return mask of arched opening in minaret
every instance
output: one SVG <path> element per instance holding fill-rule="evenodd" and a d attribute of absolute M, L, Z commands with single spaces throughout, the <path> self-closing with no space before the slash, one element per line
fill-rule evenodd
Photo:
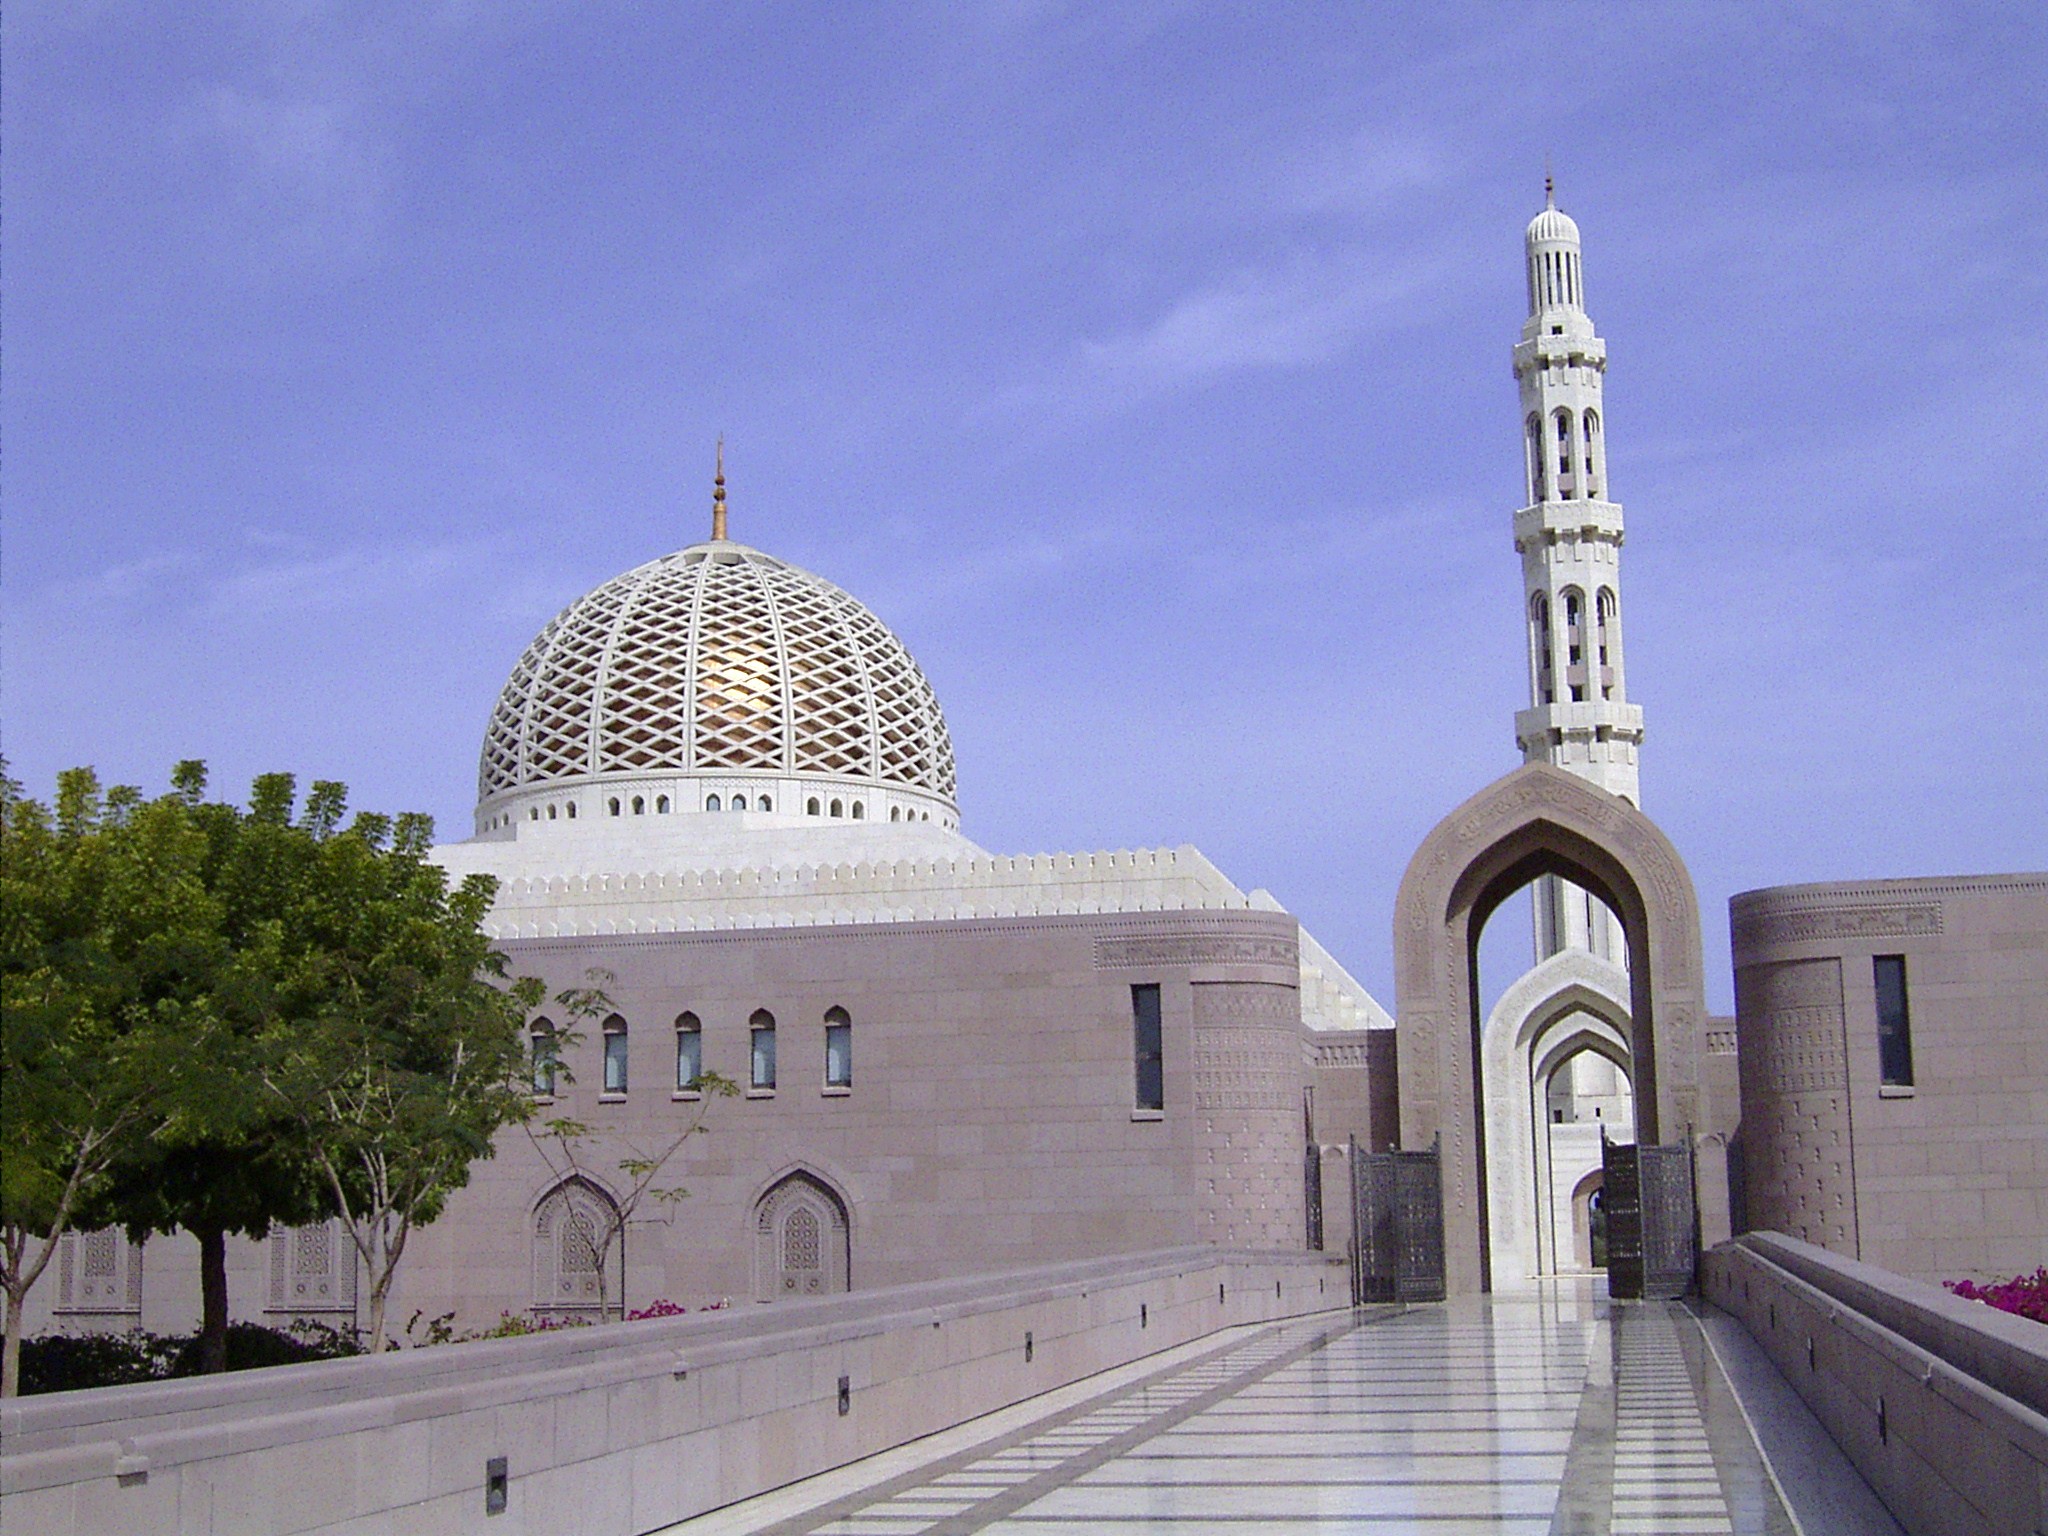
<path fill-rule="evenodd" d="M 1546 500 L 1546 448 L 1544 444 L 1541 417 L 1532 411 L 1525 422 L 1527 469 L 1531 506 Z"/>
<path fill-rule="evenodd" d="M 1600 464 L 1600 419 L 1597 411 L 1588 408 L 1582 415 L 1581 428 L 1583 443 L 1583 472 L 1587 499 L 1598 499 L 1601 495 L 1605 476 Z"/>
<path fill-rule="evenodd" d="M 1573 416 L 1571 410 L 1560 408 L 1554 414 L 1555 434 L 1557 446 L 1558 497 L 1563 500 L 1574 500 L 1577 481 L 1574 471 L 1575 445 Z"/>
<path fill-rule="evenodd" d="M 1555 703 L 1553 640 L 1550 604 L 1546 594 L 1539 592 L 1532 596 L 1530 616 L 1532 684 L 1534 697 L 1543 705 Z"/>
<path fill-rule="evenodd" d="M 1583 594 L 1576 588 L 1567 588 L 1563 594 L 1565 634 L 1565 678 L 1571 702 L 1584 702 L 1586 698 L 1585 618 Z"/>
<path fill-rule="evenodd" d="M 1620 670 L 1618 619 L 1618 599 L 1613 589 L 1603 586 L 1598 591 L 1596 601 L 1596 650 L 1600 696 L 1604 702 L 1615 699 Z"/>

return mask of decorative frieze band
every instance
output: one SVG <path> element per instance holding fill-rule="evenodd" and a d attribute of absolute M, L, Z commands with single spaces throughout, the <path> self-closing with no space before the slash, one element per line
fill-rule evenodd
<path fill-rule="evenodd" d="M 1096 969 L 1151 968 L 1200 965 L 1268 965 L 1299 970 L 1299 948 L 1294 936 L 1217 933 L 1186 933 L 1098 939 L 1093 950 Z"/>
<path fill-rule="evenodd" d="M 1943 909 L 1939 902 L 1843 906 L 1736 915 L 1733 924 L 1734 944 L 1740 949 L 1779 944 L 1867 938 L 1937 935 L 1943 931 Z"/>

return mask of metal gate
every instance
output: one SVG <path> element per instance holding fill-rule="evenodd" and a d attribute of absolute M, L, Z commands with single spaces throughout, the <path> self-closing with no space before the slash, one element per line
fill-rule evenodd
<path fill-rule="evenodd" d="M 1323 1251 L 1325 1244 L 1321 1148 L 1311 1140 L 1306 1146 L 1304 1165 L 1304 1187 L 1306 1218 L 1306 1245 L 1309 1251 Z"/>
<path fill-rule="evenodd" d="M 1677 1298 L 1692 1287 L 1695 1267 L 1695 1211 L 1692 1152 L 1688 1142 L 1652 1147 L 1603 1141 L 1603 1200 L 1607 1224 L 1607 1266 L 1610 1295 L 1617 1299 Z"/>
<path fill-rule="evenodd" d="M 1414 1302 L 1442 1300 L 1446 1297 L 1441 1162 L 1441 1137 L 1425 1152 L 1363 1153 L 1353 1137 L 1350 1147 L 1353 1229 L 1352 1256 L 1352 1296 L 1354 1305 L 1372 1302 Z"/>

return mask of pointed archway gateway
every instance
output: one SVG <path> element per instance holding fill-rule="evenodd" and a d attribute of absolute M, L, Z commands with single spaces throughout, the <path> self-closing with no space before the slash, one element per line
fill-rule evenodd
<path fill-rule="evenodd" d="M 1698 1059 L 1705 1015 L 1698 902 L 1685 864 L 1660 829 L 1629 802 L 1557 767 L 1533 762 L 1496 781 L 1449 814 L 1422 842 L 1403 877 L 1396 906 L 1397 1086 L 1402 1144 L 1421 1149 L 1441 1134 L 1446 1282 L 1452 1295 L 1491 1289 L 1476 946 L 1486 920 L 1507 897 L 1542 875 L 1559 875 L 1602 899 L 1620 918 L 1628 953 L 1630 1051 L 1639 1142 L 1675 1141 L 1703 1125 Z M 1702 1212 L 1706 1241 L 1725 1235 L 1726 1212 Z"/>

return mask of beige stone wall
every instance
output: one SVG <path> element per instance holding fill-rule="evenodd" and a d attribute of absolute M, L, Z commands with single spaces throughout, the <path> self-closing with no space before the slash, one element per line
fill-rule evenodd
<path fill-rule="evenodd" d="M 1731 901 L 1743 1104 L 1742 1145 L 1750 1227 L 1780 1231 L 1900 1273 L 1931 1280 L 2010 1275 L 2048 1263 L 2048 875 L 2014 875 L 1785 887 L 1747 893 Z M 1905 958 L 1914 1070 L 1910 1089 L 1880 1083 L 1873 957 Z"/>

